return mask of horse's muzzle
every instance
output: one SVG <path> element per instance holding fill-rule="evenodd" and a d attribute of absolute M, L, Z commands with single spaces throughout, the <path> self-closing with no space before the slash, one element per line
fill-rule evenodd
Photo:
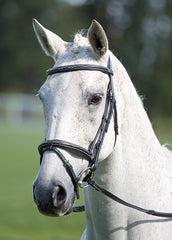
<path fill-rule="evenodd" d="M 33 198 L 38 208 L 38 209 L 42 214 L 50 216 L 62 216 L 68 214 L 72 211 L 72 209 L 75 199 L 75 193 L 73 193 L 73 196 L 69 198 L 67 195 L 67 191 L 64 186 L 60 183 L 57 185 L 55 185 L 46 189 L 41 188 L 37 182 L 36 180 L 33 185 Z"/>

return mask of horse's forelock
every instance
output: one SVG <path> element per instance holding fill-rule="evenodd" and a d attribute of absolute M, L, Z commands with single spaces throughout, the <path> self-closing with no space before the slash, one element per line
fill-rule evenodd
<path fill-rule="evenodd" d="M 86 35 L 83 33 L 85 32 L 82 31 L 78 32 L 76 35 L 75 33 L 74 40 L 73 41 L 75 45 L 81 47 L 88 46 L 89 44 L 88 38 L 84 36 Z"/>

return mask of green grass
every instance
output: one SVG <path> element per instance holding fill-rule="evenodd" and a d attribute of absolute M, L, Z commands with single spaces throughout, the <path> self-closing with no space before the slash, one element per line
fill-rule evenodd
<path fill-rule="evenodd" d="M 79 240 L 85 227 L 85 217 L 84 213 L 74 213 L 68 216 L 57 218 L 52 218 L 41 215 L 38 211 L 32 199 L 32 183 L 39 169 L 39 156 L 37 150 L 38 144 L 44 139 L 43 130 L 34 128 L 35 129 L 25 129 L 13 128 L 9 126 L 3 126 L 0 123 L 0 240 Z M 163 119 L 157 118 L 153 120 L 153 125 L 158 136 L 159 136 L 161 143 L 168 143 L 172 144 L 172 136 L 171 119 Z"/>
<path fill-rule="evenodd" d="M 79 240 L 85 227 L 85 217 L 84 213 L 72 213 L 71 215 L 59 218 L 52 218 L 41 215 L 38 211 L 32 199 L 32 183 L 39 169 L 39 156 L 37 152 L 37 146 L 43 139 L 43 131 L 29 129 L 26 131 L 23 129 L 16 129 L 0 125 L 0 240 L 75 240 Z"/>

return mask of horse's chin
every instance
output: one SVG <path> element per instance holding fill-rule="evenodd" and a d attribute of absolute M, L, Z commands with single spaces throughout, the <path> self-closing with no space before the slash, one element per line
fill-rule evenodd
<path fill-rule="evenodd" d="M 73 206 L 68 208 L 63 208 L 59 209 L 54 207 L 52 208 L 46 208 L 38 207 L 39 212 L 44 215 L 51 217 L 59 217 L 63 216 L 68 215 L 72 212 L 73 208 Z"/>

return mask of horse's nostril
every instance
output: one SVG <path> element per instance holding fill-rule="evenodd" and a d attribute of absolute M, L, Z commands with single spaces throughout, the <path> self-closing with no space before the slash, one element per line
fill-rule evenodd
<path fill-rule="evenodd" d="M 61 186 L 59 185 L 55 187 L 54 190 L 52 197 L 54 206 L 56 207 L 60 207 L 66 200 L 66 192 L 64 188 Z"/>

